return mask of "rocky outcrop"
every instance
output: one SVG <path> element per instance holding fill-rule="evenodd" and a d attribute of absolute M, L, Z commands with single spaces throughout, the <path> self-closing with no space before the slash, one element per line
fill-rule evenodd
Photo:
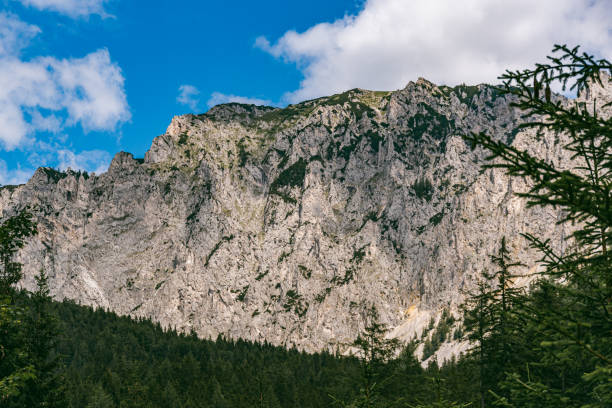
<path fill-rule="evenodd" d="M 484 131 L 558 164 L 570 161 L 559 135 L 547 134 L 541 137 L 513 130 L 522 119 L 505 98 L 487 86 L 440 87 L 421 79 L 394 93 L 356 90 L 279 109 L 236 104 L 218 105 L 205 114 L 174 117 L 166 133 L 155 138 L 144 159 L 134 159 L 130 153 L 117 153 L 107 172 L 98 176 L 40 168 L 26 185 L 0 190 L 0 209 L 5 216 L 26 205 L 34 207 L 40 232 L 19 255 L 25 266 L 24 286 L 33 287 L 33 275 L 42 267 L 50 274 L 52 295 L 110 309 L 121 314 L 149 317 L 163 325 L 213 338 L 219 334 L 297 347 L 309 351 L 340 347 L 353 340 L 363 327 L 365 311 L 374 304 L 394 335 L 407 340 L 418 334 L 445 308 L 454 310 L 481 270 L 490 267 L 489 257 L 498 247 L 501 236 L 507 236 L 513 256 L 526 265 L 525 271 L 537 269 L 537 256 L 519 235 L 528 231 L 550 239 L 560 248 L 566 245 L 567 227 L 556 223 L 562 215 L 555 209 L 530 208 L 513 193 L 525 190 L 524 180 L 510 179 L 498 170 L 479 170 L 485 153 L 477 149 L 472 151 L 461 138 L 462 133 Z M 595 90 L 591 95 L 611 95 L 608 88 Z"/>

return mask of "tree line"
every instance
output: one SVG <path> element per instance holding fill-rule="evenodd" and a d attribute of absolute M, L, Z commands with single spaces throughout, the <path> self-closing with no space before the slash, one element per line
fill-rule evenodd
<path fill-rule="evenodd" d="M 531 277 L 529 287 L 516 286 L 520 261 L 511 259 L 508 241 L 501 237 L 497 252 L 490 255 L 494 271 L 483 271 L 475 288 L 467 295 L 462 310 L 462 326 L 453 337 L 470 341 L 470 351 L 439 366 L 435 360 L 425 369 L 415 357 L 416 342 L 405 345 L 387 337 L 387 328 L 379 322 L 375 308 L 368 311 L 366 328 L 353 343 L 353 356 L 320 353 L 310 354 L 247 341 L 218 338 L 216 342 L 165 330 L 148 320 L 120 317 L 107 311 L 51 300 L 44 270 L 36 277 L 37 289 L 32 294 L 14 288 L 21 278 L 21 266 L 13 256 L 37 230 L 28 210 L 6 219 L 0 227 L 0 406 L 7 407 L 388 407 L 434 408 L 484 407 L 612 407 L 612 260 L 610 256 L 612 215 L 612 108 L 604 101 L 562 100 L 550 91 L 555 84 L 580 93 L 609 80 L 612 69 L 610 62 L 565 46 L 556 46 L 548 60 L 532 69 L 506 72 L 498 90 L 510 97 L 528 120 L 519 128 L 532 128 L 537 137 L 548 131 L 561 136 L 577 167 L 565 170 L 483 133 L 464 135 L 471 147 L 489 152 L 484 168 L 499 168 L 511 176 L 529 180 L 529 189 L 519 194 L 532 206 L 552 206 L 563 210 L 564 222 L 576 226 L 563 252 L 557 252 L 549 242 L 529 233 L 523 236 L 541 255 L 542 270 Z"/>

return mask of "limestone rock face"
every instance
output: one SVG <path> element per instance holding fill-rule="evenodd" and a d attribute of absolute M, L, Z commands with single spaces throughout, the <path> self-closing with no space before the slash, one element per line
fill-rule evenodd
<path fill-rule="evenodd" d="M 0 210 L 5 217 L 28 204 L 34 209 L 40 231 L 19 254 L 25 272 L 24 287 L 33 288 L 33 276 L 43 267 L 50 277 L 52 295 L 130 315 L 148 317 L 166 326 L 214 338 L 219 334 L 295 347 L 309 351 L 340 347 L 352 341 L 364 325 L 365 310 L 374 305 L 395 336 L 407 340 L 420 332 L 444 307 L 455 311 L 465 291 L 471 289 L 479 272 L 490 267 L 489 255 L 496 251 L 502 236 L 506 236 L 513 256 L 525 264 L 525 272 L 537 268 L 538 255 L 529 249 L 519 234 L 528 232 L 552 239 L 556 247 L 563 248 L 569 227 L 556 224 L 562 214 L 553 209 L 531 208 L 513 193 L 527 189 L 526 183 L 493 170 L 479 171 L 486 153 L 468 148 L 460 134 L 484 131 L 557 164 L 570 163 L 561 137 L 550 133 L 537 139 L 532 133 L 513 131 L 522 119 L 505 98 L 486 86 L 440 87 L 421 79 L 396 92 L 374 92 L 357 89 L 281 109 L 237 104 L 219 105 L 205 114 L 174 117 L 166 133 L 155 138 L 144 159 L 134 159 L 130 153 L 117 153 L 107 173 L 98 176 L 40 168 L 26 185 L 0 189 Z M 583 100 L 611 98 L 608 80 L 604 86 L 579 97 Z"/>

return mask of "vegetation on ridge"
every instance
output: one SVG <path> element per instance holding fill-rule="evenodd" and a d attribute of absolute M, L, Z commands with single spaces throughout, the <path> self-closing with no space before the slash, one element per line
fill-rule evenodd
<path fill-rule="evenodd" d="M 576 222 L 570 245 L 560 253 L 534 234 L 524 236 L 541 255 L 545 270 L 533 276 L 529 290 L 514 287 L 516 263 L 511 256 L 513 243 L 502 239 L 492 260 L 496 270 L 492 273 L 483 272 L 479 283 L 464 305 L 464 327 L 452 336 L 459 341 L 463 332 L 471 347 L 467 354 L 439 365 L 434 357 L 424 370 L 414 356 L 415 344 L 409 344 L 397 354 L 399 343 L 389 339 L 386 327 L 371 309 L 363 321 L 364 328 L 353 343 L 354 357 L 333 356 L 329 353 L 307 354 L 260 344 L 220 338 L 215 342 L 162 329 L 148 320 L 135 321 L 103 311 L 51 301 L 44 270 L 37 277 L 37 291 L 30 293 L 17 291 L 14 286 L 21 279 L 21 266 L 14 255 L 37 230 L 27 210 L 5 219 L 0 226 L 0 406 L 5 407 L 307 407 L 338 406 L 351 407 L 501 407 L 550 408 L 563 407 L 608 408 L 612 399 L 612 259 L 612 120 L 608 114 L 611 105 L 595 100 L 587 106 L 578 100 L 565 104 L 551 98 L 552 81 L 574 81 L 578 91 L 611 79 L 612 63 L 558 45 L 549 61 L 531 70 L 505 73 L 502 91 L 517 98 L 514 104 L 533 120 L 524 126 L 540 132 L 557 132 L 568 138 L 564 147 L 580 159 L 581 167 L 564 170 L 483 133 L 464 136 L 473 148 L 482 148 L 490 153 L 487 168 L 498 168 L 512 176 L 530 179 L 530 189 L 519 194 L 532 206 L 556 206 L 564 209 L 564 222 Z M 303 184 L 306 164 L 301 158 L 279 175 L 276 189 Z M 435 352 L 435 343 L 448 339 L 454 318 L 447 313 L 432 333 L 425 355 Z M 286 293 L 287 309 L 295 308 L 302 296 L 295 289 Z M 352 260 L 358 265 L 365 258 L 365 248 L 356 249 Z M 236 296 L 244 298 L 249 290 L 247 285 Z M 232 237 L 223 237 L 215 248 Z M 425 181 L 419 189 L 428 191 Z"/>

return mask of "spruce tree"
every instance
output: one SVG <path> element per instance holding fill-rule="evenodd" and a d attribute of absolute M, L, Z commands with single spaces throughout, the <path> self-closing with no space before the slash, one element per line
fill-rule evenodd
<path fill-rule="evenodd" d="M 115 408 L 116 406 L 111 396 L 106 392 L 104 390 L 98 383 L 93 389 L 91 394 L 89 398 L 89 402 L 85 408 Z"/>
<path fill-rule="evenodd" d="M 491 294 L 491 287 L 488 281 L 484 280 L 478 283 L 478 290 L 472 293 L 463 305 L 464 313 L 464 318 L 465 336 L 473 345 L 469 352 L 469 356 L 477 362 L 478 370 L 478 381 L 479 403 L 481 408 L 486 406 L 485 400 L 487 397 L 488 390 L 492 387 L 492 379 L 488 375 L 490 370 L 488 362 L 490 359 L 490 349 L 487 342 L 490 335 L 492 326 L 491 305 L 493 300 Z"/>
<path fill-rule="evenodd" d="M 502 237 L 497 254 L 491 256 L 491 261 L 497 268 L 493 273 L 483 272 L 481 280 L 478 284 L 478 290 L 467 298 L 463 306 L 464 316 L 464 326 L 467 339 L 471 341 L 473 345 L 470 351 L 470 356 L 476 360 L 479 368 L 479 383 L 480 405 L 483 408 L 488 405 L 487 401 L 491 400 L 491 391 L 497 391 L 497 384 L 503 377 L 506 370 L 512 366 L 513 354 L 516 350 L 519 326 L 513 313 L 513 308 L 520 300 L 523 294 L 523 290 L 513 285 L 514 278 L 511 269 L 521 264 L 511 261 L 505 237 Z"/>
<path fill-rule="evenodd" d="M 5 302 L 9 301 L 14 302 L 15 290 L 14 285 L 19 282 L 22 277 L 22 265 L 14 260 L 15 253 L 24 246 L 26 239 L 36 234 L 37 230 L 36 225 L 32 219 L 32 215 L 26 208 L 16 215 L 8 218 L 0 226 L 0 298 Z"/>
<path fill-rule="evenodd" d="M 23 326 L 26 311 L 15 303 L 17 293 L 14 286 L 22 277 L 22 265 L 14 260 L 17 250 L 23 247 L 27 238 L 36 233 L 36 226 L 32 220 L 32 216 L 26 209 L 7 219 L 0 226 L 0 405 L 7 406 L 22 394 L 26 383 L 35 379 L 36 375 L 36 370 L 29 357 L 23 341 Z"/>
<path fill-rule="evenodd" d="M 444 380 L 438 374 L 429 378 L 432 388 L 430 394 L 434 396 L 434 398 L 432 402 L 424 404 L 412 405 L 407 405 L 411 408 L 467 408 L 472 404 L 447 400 L 443 395 L 443 386 Z"/>
<path fill-rule="evenodd" d="M 394 358 L 400 345 L 398 340 L 387 338 L 388 329 L 385 324 L 379 322 L 378 312 L 373 305 L 365 314 L 366 327 L 363 332 L 359 334 L 356 340 L 351 345 L 356 351 L 356 355 L 359 359 L 361 375 L 359 379 L 359 393 L 353 401 L 347 404 L 333 397 L 336 403 L 344 407 L 359 408 L 370 408 L 387 406 L 389 398 L 382 395 L 383 386 L 390 380 L 393 374 L 390 370 L 389 362 Z"/>
<path fill-rule="evenodd" d="M 489 152 L 487 168 L 502 168 L 511 176 L 526 178 L 532 183 L 529 189 L 519 194 L 527 199 L 529 206 L 553 206 L 562 209 L 566 217 L 561 221 L 575 224 L 569 249 L 562 253 L 556 252 L 549 242 L 529 234 L 524 235 L 533 247 L 540 251 L 545 271 L 532 286 L 531 293 L 515 312 L 524 323 L 525 349 L 533 348 L 522 356 L 522 368 L 513 368 L 502 385 L 505 394 L 499 397 L 497 404 L 509 407 L 610 407 L 612 396 L 612 261 L 609 248 L 612 243 L 612 111 L 610 103 L 592 98 L 588 104 L 577 99 L 566 101 L 553 95 L 551 89 L 556 83 L 579 94 L 590 91 L 593 86 L 609 84 L 612 63 L 581 52 L 578 47 L 556 46 L 546 63 L 539 64 L 533 69 L 506 72 L 502 77 L 504 83 L 500 91 L 514 99 L 513 105 L 520 109 L 528 121 L 520 127 L 535 129 L 536 133 L 555 132 L 561 140 L 567 140 L 563 147 L 570 152 L 576 165 L 571 169 L 559 169 L 549 162 L 483 133 L 468 135 L 466 139 L 474 148 L 481 147 Z"/>
<path fill-rule="evenodd" d="M 24 343 L 30 364 L 34 367 L 36 378 L 30 379 L 26 385 L 26 391 L 17 399 L 16 406 L 26 406 L 34 408 L 48 408 L 61 407 L 65 405 L 62 386 L 61 369 L 55 350 L 57 339 L 59 335 L 59 330 L 56 316 L 51 312 L 52 307 L 47 275 L 42 269 L 35 279 L 37 286 L 36 292 L 31 293 L 24 319 L 23 329 L 25 334 Z"/>

